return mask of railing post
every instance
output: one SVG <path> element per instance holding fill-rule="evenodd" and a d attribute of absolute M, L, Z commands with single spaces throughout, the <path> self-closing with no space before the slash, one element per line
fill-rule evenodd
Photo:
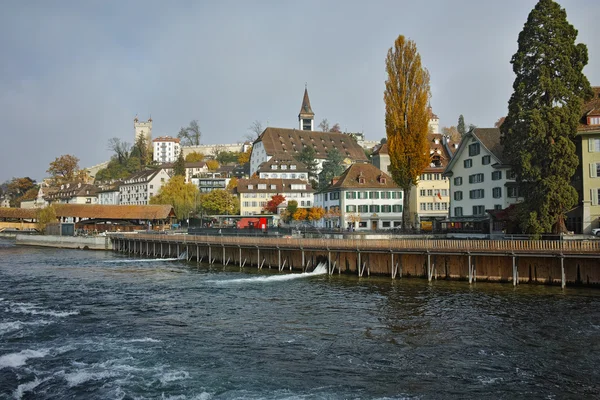
<path fill-rule="evenodd" d="M 566 279 L 564 263 L 564 255 L 561 254 L 560 258 L 561 266 L 561 288 L 564 289 L 566 285 Z"/>

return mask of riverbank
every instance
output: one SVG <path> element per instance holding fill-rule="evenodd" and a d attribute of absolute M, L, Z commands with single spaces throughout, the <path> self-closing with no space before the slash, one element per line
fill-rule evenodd
<path fill-rule="evenodd" d="M 112 243 L 110 237 L 104 236 L 83 237 L 40 235 L 24 235 L 20 234 L 15 236 L 15 241 L 17 245 L 23 245 L 45 247 L 92 250 L 112 250 Z"/>

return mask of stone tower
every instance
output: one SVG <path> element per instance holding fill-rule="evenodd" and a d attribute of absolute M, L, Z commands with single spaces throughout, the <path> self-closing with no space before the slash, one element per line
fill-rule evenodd
<path fill-rule="evenodd" d="M 298 116 L 299 122 L 299 129 L 303 130 L 314 131 L 314 114 L 311 107 L 307 90 L 306 85 L 302 104 L 300 112 Z"/>
<path fill-rule="evenodd" d="M 152 119 L 150 118 L 145 122 L 140 122 L 136 115 L 134 122 L 134 132 L 135 134 L 134 139 L 134 143 L 137 141 L 138 137 L 144 135 L 146 138 L 146 143 L 151 145 L 152 141 Z"/>

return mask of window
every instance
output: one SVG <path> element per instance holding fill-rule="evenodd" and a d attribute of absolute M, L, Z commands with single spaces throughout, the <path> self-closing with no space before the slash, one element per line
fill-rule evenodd
<path fill-rule="evenodd" d="M 358 199 L 367 199 L 367 195 L 368 196 L 367 192 L 358 192 Z"/>
<path fill-rule="evenodd" d="M 360 222 L 359 223 L 359 227 L 361 228 L 365 228 L 367 227 L 367 223 L 365 220 L 364 222 L 362 221 Z"/>
<path fill-rule="evenodd" d="M 474 174 L 469 176 L 469 183 L 482 183 L 484 180 L 484 174 L 482 173 L 477 173 L 479 174 Z"/>
<path fill-rule="evenodd" d="M 503 205 L 497 204 L 494 205 L 494 210 L 501 210 L 503 209 L 502 206 Z"/>
<path fill-rule="evenodd" d="M 391 205 L 382 205 L 381 208 L 381 212 L 384 213 L 390 213 L 392 209 Z"/>
<path fill-rule="evenodd" d="M 426 203 L 422 202 L 421 204 L 420 202 L 420 211 L 425 211 L 426 209 Z"/>
<path fill-rule="evenodd" d="M 458 191 L 454 192 L 454 199 L 455 201 L 459 201 L 463 199 L 463 195 L 462 191 Z"/>
<path fill-rule="evenodd" d="M 443 196 L 447 196 L 448 194 L 448 190 L 446 189 L 442 189 L 441 191 L 441 195 Z"/>
<path fill-rule="evenodd" d="M 276 170 L 277 169 L 277 165 L 271 165 L 271 169 L 274 170 Z"/>
<path fill-rule="evenodd" d="M 356 199 L 356 192 L 346 192 L 345 198 L 348 199 Z"/>
<path fill-rule="evenodd" d="M 469 156 L 475 156 L 479 154 L 480 152 L 480 144 L 478 143 L 473 143 L 469 145 Z"/>
<path fill-rule="evenodd" d="M 517 187 L 508 187 L 507 190 L 507 196 L 510 198 L 515 198 L 519 197 L 519 192 Z"/>
<path fill-rule="evenodd" d="M 433 196 L 433 191 L 432 189 L 428 189 L 427 192 L 427 196 Z"/>
<path fill-rule="evenodd" d="M 258 190 L 265 190 L 266 188 L 266 184 L 258 184 Z"/>
<path fill-rule="evenodd" d="M 600 177 L 600 163 L 591 163 L 590 166 L 590 177 L 596 178 L 594 177 Z"/>
<path fill-rule="evenodd" d="M 462 207 L 455 207 L 454 210 L 454 216 L 457 217 L 462 217 L 463 215 L 463 211 Z"/>
<path fill-rule="evenodd" d="M 422 197 L 426 195 L 426 191 L 425 189 L 421 189 L 420 192 L 420 196 L 422 196 Z"/>
<path fill-rule="evenodd" d="M 389 228 L 391 223 L 390 221 L 382 221 L 382 227 L 385 228 Z"/>
<path fill-rule="evenodd" d="M 588 139 L 588 141 L 589 149 L 588 147 L 589 152 L 600 152 L 600 138 L 595 138 L 591 139 Z"/>
<path fill-rule="evenodd" d="M 292 164 L 291 166 L 290 164 L 290 170 L 296 170 L 296 165 Z"/>
<path fill-rule="evenodd" d="M 500 187 L 496 187 L 492 189 L 493 198 L 501 198 L 502 194 L 502 188 Z"/>
<path fill-rule="evenodd" d="M 491 163 L 491 156 L 489 155 L 487 155 L 482 157 L 482 165 L 487 165 Z"/>
<path fill-rule="evenodd" d="M 347 205 L 346 208 L 346 212 L 356 212 L 356 206 L 354 205 Z"/>
<path fill-rule="evenodd" d="M 369 206 L 365 204 L 358 206 L 358 212 L 361 213 L 368 213 L 369 211 Z"/>
<path fill-rule="evenodd" d="M 427 202 L 427 211 L 429 211 L 433 210 L 433 203 L 429 202 L 428 204 Z"/>
<path fill-rule="evenodd" d="M 281 165 L 280 168 L 282 170 L 287 170 L 287 165 Z"/>
<path fill-rule="evenodd" d="M 435 174 L 434 175 L 434 179 L 437 180 L 441 180 L 441 174 L 437 173 Z"/>
<path fill-rule="evenodd" d="M 379 192 L 369 192 L 369 198 L 372 199 L 379 199 Z"/>
<path fill-rule="evenodd" d="M 455 186 L 459 186 L 462 185 L 462 177 L 455 177 L 454 180 L 454 184 Z"/>
<path fill-rule="evenodd" d="M 392 207 L 392 211 L 395 213 L 399 213 L 402 212 L 403 206 L 401 205 L 393 205 Z"/>
<path fill-rule="evenodd" d="M 378 205 L 370 205 L 369 210 L 369 212 L 374 213 L 380 212 L 380 206 Z"/>
<path fill-rule="evenodd" d="M 485 207 L 482 205 L 475 205 L 477 206 L 473 206 L 473 215 L 484 215 L 485 211 Z"/>
<path fill-rule="evenodd" d="M 513 170 L 509 170 L 507 173 L 507 179 L 512 179 L 512 180 L 516 179 L 516 174 Z"/>
<path fill-rule="evenodd" d="M 252 201 L 252 207 L 257 207 L 257 202 L 256 201 Z"/>
<path fill-rule="evenodd" d="M 588 125 L 600 125 L 600 117 L 589 117 L 589 121 Z"/>
<path fill-rule="evenodd" d="M 484 189 L 476 189 L 470 191 L 470 199 L 480 199 L 484 198 Z"/>
<path fill-rule="evenodd" d="M 448 203 L 444 202 L 442 203 L 441 204 L 441 209 L 445 211 L 449 210 L 448 209 Z"/>
<path fill-rule="evenodd" d="M 253 189 L 253 185 L 252 184 L 248 184 L 248 189 L 251 189 L 249 190 Z"/>
<path fill-rule="evenodd" d="M 501 180 L 502 178 L 502 171 L 493 171 L 492 174 L 492 180 Z"/>
<path fill-rule="evenodd" d="M 468 159 L 464 160 L 464 168 L 471 168 L 472 166 L 472 159 Z"/>

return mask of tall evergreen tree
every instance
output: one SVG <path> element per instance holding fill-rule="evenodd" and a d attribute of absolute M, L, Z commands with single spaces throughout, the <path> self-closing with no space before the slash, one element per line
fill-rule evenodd
<path fill-rule="evenodd" d="M 319 190 L 321 190 L 328 186 L 332 179 L 337 176 L 341 175 L 344 171 L 343 158 L 342 154 L 336 149 L 332 149 L 328 154 L 328 158 L 324 163 L 323 161 L 322 170 L 319 174 Z"/>
<path fill-rule="evenodd" d="M 552 0 L 540 0 L 530 13 L 518 40 L 518 49 L 511 61 L 516 76 L 513 86 L 514 91 L 509 101 L 509 112 L 501 128 L 503 134 L 504 154 L 514 170 L 521 195 L 525 201 L 518 206 L 522 229 L 533 234 L 565 232 L 565 214 L 577 203 L 577 192 L 570 184 L 579 162 L 574 142 L 581 113 L 582 102 L 592 94 L 590 85 L 582 70 L 588 61 L 587 48 L 584 44 L 575 44 L 577 30 L 568 22 L 565 10 Z"/>
<path fill-rule="evenodd" d="M 456 130 L 457 129 L 461 137 L 465 135 L 466 131 L 466 127 L 464 119 L 464 116 L 461 114 L 459 117 Z"/>
<path fill-rule="evenodd" d="M 388 78 L 385 83 L 384 100 L 386 108 L 385 119 L 388 149 L 390 160 L 390 170 L 393 180 L 404 190 L 403 213 L 403 220 L 402 229 L 407 230 L 412 228 L 413 224 L 410 200 L 411 187 L 416 186 L 418 177 L 430 162 L 427 139 L 429 128 L 429 112 L 427 107 L 430 95 L 429 72 L 422 66 L 420 55 L 414 42 L 401 35 L 396 40 L 393 47 L 389 49 L 386 60 L 386 67 Z"/>
<path fill-rule="evenodd" d="M 185 169 L 185 160 L 183 156 L 183 152 L 181 151 L 180 151 L 177 159 L 173 166 L 174 170 L 174 175 L 177 176 L 181 176 L 185 177 L 186 172 Z"/>
<path fill-rule="evenodd" d="M 303 148 L 303 150 L 295 157 L 298 161 L 303 163 L 307 167 L 308 171 L 309 180 L 313 183 L 314 188 L 314 182 L 316 182 L 317 176 L 317 171 L 318 163 L 316 159 L 316 152 L 312 146 L 308 146 Z"/>

